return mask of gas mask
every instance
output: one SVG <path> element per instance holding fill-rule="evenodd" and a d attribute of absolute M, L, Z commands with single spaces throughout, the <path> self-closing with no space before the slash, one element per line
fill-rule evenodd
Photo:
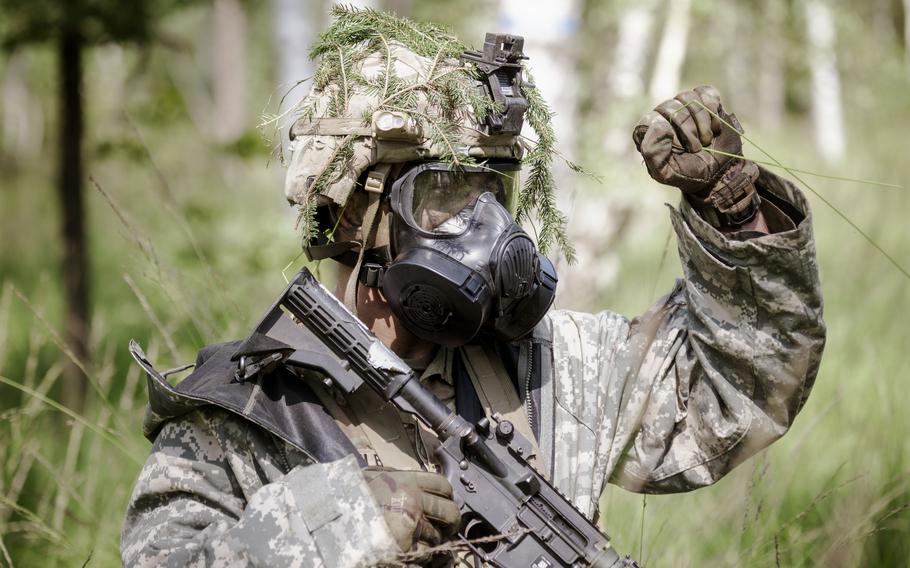
<path fill-rule="evenodd" d="M 537 250 L 532 240 L 513 218 L 507 208 L 515 198 L 519 165 L 515 163 L 487 164 L 480 166 L 453 166 L 445 162 L 422 163 L 404 172 L 393 184 L 390 192 L 391 218 L 389 227 L 392 261 L 383 268 L 379 284 L 394 313 L 410 331 L 433 342 L 452 347 L 465 344 L 486 328 L 500 339 L 510 341 L 526 335 L 543 317 L 553 302 L 557 280 L 554 265 Z"/>

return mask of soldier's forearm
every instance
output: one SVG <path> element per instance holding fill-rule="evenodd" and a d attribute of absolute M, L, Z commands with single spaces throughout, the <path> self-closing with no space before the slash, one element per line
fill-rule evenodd
<path fill-rule="evenodd" d="M 760 210 L 753 219 L 747 222 L 734 230 L 745 230 L 759 232 L 766 234 L 770 234 L 770 231 L 764 215 Z"/>
<path fill-rule="evenodd" d="M 654 310 L 631 325 L 629 336 L 651 341 L 644 363 L 622 363 L 621 368 L 667 369 L 667 380 L 644 380 L 640 399 L 633 394 L 627 400 L 642 400 L 640 409 L 625 407 L 637 424 L 649 425 L 637 431 L 632 442 L 613 438 L 633 450 L 626 455 L 613 481 L 638 492 L 682 492 L 713 483 L 738 464 L 783 435 L 789 429 L 813 386 L 825 340 L 821 293 L 808 201 L 794 185 L 764 170 L 755 187 L 761 199 L 760 214 L 726 232 L 717 231 L 687 200 L 671 216 L 677 235 L 685 281 Z M 645 323 L 654 317 L 667 318 L 654 330 Z"/>
<path fill-rule="evenodd" d="M 789 231 L 796 228 L 796 220 L 785 213 L 767 197 L 767 192 L 764 197 L 759 189 L 761 202 L 756 214 L 749 220 L 742 224 L 718 229 L 729 238 L 742 241 L 758 237 Z"/>
<path fill-rule="evenodd" d="M 742 232 L 749 232 L 748 238 L 770 234 L 772 232 L 769 228 L 766 218 L 762 210 L 761 205 L 755 215 L 750 219 L 744 223 L 728 227 L 724 227 L 719 229 L 723 233 L 728 234 Z"/>

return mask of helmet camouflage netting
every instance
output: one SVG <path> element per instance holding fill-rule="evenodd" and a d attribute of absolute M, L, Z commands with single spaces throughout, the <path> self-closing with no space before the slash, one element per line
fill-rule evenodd
<path fill-rule="evenodd" d="M 526 118 L 539 139 L 529 143 L 518 134 L 492 134 L 486 124 L 487 114 L 501 110 L 482 88 L 481 76 L 471 61 L 458 60 L 467 47 L 444 29 L 432 24 L 417 22 L 378 11 L 336 6 L 332 12 L 335 20 L 311 48 L 310 58 L 322 57 L 309 94 L 296 106 L 285 191 L 288 200 L 300 206 L 304 240 L 312 238 L 318 229 L 315 219 L 315 206 L 332 202 L 344 207 L 362 174 L 371 166 L 432 159 L 457 164 L 475 164 L 487 159 L 513 159 L 527 165 L 528 175 L 518 198 L 517 221 L 527 220 L 534 209 L 541 224 L 537 243 L 543 252 L 555 244 L 571 262 L 574 253 L 565 235 L 565 216 L 556 208 L 551 167 L 556 139 L 550 121 L 552 114 L 536 89 L 526 83 L 520 88 L 527 100 Z"/>

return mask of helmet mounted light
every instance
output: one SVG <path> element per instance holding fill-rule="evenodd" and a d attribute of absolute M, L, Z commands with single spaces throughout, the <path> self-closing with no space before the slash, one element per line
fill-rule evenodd
<path fill-rule="evenodd" d="M 372 129 L 373 137 L 378 140 L 397 141 L 404 142 L 419 143 L 424 138 L 422 129 L 419 122 L 406 113 L 389 111 L 376 111 L 372 117 Z"/>

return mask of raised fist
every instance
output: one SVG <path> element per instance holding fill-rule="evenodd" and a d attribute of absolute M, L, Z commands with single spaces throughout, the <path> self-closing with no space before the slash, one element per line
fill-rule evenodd
<path fill-rule="evenodd" d="M 741 127 L 735 116 L 724 111 L 719 94 L 713 86 L 705 85 L 678 94 L 675 98 L 665 101 L 643 116 L 633 130 L 633 139 L 644 160 L 650 176 L 660 183 L 676 187 L 688 194 L 703 194 L 711 190 L 729 167 L 738 161 L 728 154 L 742 155 Z"/>

